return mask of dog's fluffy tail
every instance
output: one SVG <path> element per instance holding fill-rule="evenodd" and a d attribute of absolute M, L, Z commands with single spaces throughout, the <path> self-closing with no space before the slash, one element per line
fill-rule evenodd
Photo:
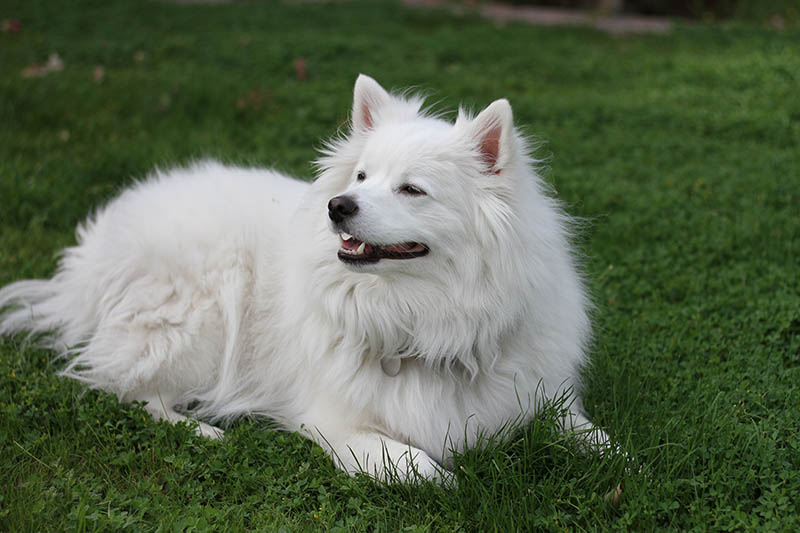
<path fill-rule="evenodd" d="M 29 338 L 35 338 L 37 344 L 57 351 L 63 355 L 68 349 L 85 341 L 95 328 L 92 318 L 93 313 L 87 309 L 86 292 L 76 287 L 67 287 L 70 283 L 63 271 L 48 279 L 25 280 L 12 283 L 0 289 L 0 336 L 27 331 Z"/>

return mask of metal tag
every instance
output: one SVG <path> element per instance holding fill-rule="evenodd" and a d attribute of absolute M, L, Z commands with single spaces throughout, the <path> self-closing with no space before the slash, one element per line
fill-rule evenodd
<path fill-rule="evenodd" d="M 381 367 L 383 371 L 386 375 L 390 377 L 394 377 L 398 375 L 401 369 L 402 363 L 402 358 L 382 358 L 381 361 Z"/>

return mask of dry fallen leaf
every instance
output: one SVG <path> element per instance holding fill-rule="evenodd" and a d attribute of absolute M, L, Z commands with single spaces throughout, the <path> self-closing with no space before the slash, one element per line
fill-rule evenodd
<path fill-rule="evenodd" d="M 44 64 L 32 64 L 27 67 L 21 72 L 21 76 L 25 78 L 38 77 L 43 77 L 53 72 L 57 72 L 64 69 L 64 65 L 63 61 L 58 54 L 54 52 L 48 57 L 48 61 Z"/>
<path fill-rule="evenodd" d="M 57 53 L 52 53 L 48 58 L 48 60 L 45 66 L 49 71 L 59 71 L 63 70 L 64 66 L 63 62 L 60 57 Z"/>
<path fill-rule="evenodd" d="M 21 24 L 19 20 L 15 19 L 5 19 L 0 22 L 0 31 L 7 33 L 18 33 L 21 29 Z"/>
<path fill-rule="evenodd" d="M 780 14 L 773 14 L 769 19 L 769 23 L 772 28 L 776 29 L 781 30 L 785 29 L 785 22 L 783 18 Z"/>
<path fill-rule="evenodd" d="M 99 66 L 95 66 L 93 73 L 93 81 L 98 84 L 103 82 L 105 75 L 105 70 L 103 66 L 97 65 Z"/>
<path fill-rule="evenodd" d="M 307 78 L 307 74 L 306 63 L 305 58 L 299 57 L 294 60 L 294 65 L 296 76 L 299 81 L 305 81 Z"/>
<path fill-rule="evenodd" d="M 269 91 L 266 92 L 260 89 L 252 89 L 246 94 L 237 99 L 235 106 L 238 111 L 243 111 L 248 109 L 253 110 L 260 110 L 263 106 L 272 96 Z"/>

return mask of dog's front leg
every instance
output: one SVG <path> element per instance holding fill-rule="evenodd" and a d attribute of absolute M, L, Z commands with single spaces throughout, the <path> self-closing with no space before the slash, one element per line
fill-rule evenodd
<path fill-rule="evenodd" d="M 328 452 L 337 466 L 349 474 L 365 473 L 376 480 L 385 483 L 400 482 L 404 483 L 424 480 L 442 482 L 449 478 L 446 471 L 423 450 L 359 426 L 355 420 L 345 420 L 331 415 L 330 410 L 326 408 L 327 416 L 303 417 L 307 420 L 301 426 L 301 432 L 316 442 Z"/>
<path fill-rule="evenodd" d="M 338 467 L 352 475 L 362 472 L 379 481 L 386 483 L 400 482 L 405 483 L 421 480 L 442 481 L 444 470 L 427 453 L 420 449 L 373 432 L 355 431 L 335 444 L 330 443 L 326 446 Z"/>

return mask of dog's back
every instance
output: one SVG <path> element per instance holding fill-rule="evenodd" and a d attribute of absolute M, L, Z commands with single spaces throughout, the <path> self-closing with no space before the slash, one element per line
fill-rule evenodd
<path fill-rule="evenodd" d="M 160 371 L 171 389 L 198 390 L 208 385 L 218 366 L 218 361 L 200 355 L 223 351 L 233 332 L 224 330 L 241 320 L 241 304 L 233 304 L 253 282 L 259 254 L 281 255 L 287 239 L 275 237 L 288 233 L 291 216 L 308 185 L 269 171 L 226 167 L 216 162 L 204 162 L 166 173 L 158 173 L 135 185 L 100 210 L 77 229 L 77 245 L 63 251 L 57 272 L 50 280 L 24 280 L 0 289 L 0 308 L 9 307 L 0 318 L 0 335 L 16 331 L 46 334 L 39 339 L 41 343 L 71 357 L 63 374 L 131 399 L 149 382 L 157 389 Z"/>

